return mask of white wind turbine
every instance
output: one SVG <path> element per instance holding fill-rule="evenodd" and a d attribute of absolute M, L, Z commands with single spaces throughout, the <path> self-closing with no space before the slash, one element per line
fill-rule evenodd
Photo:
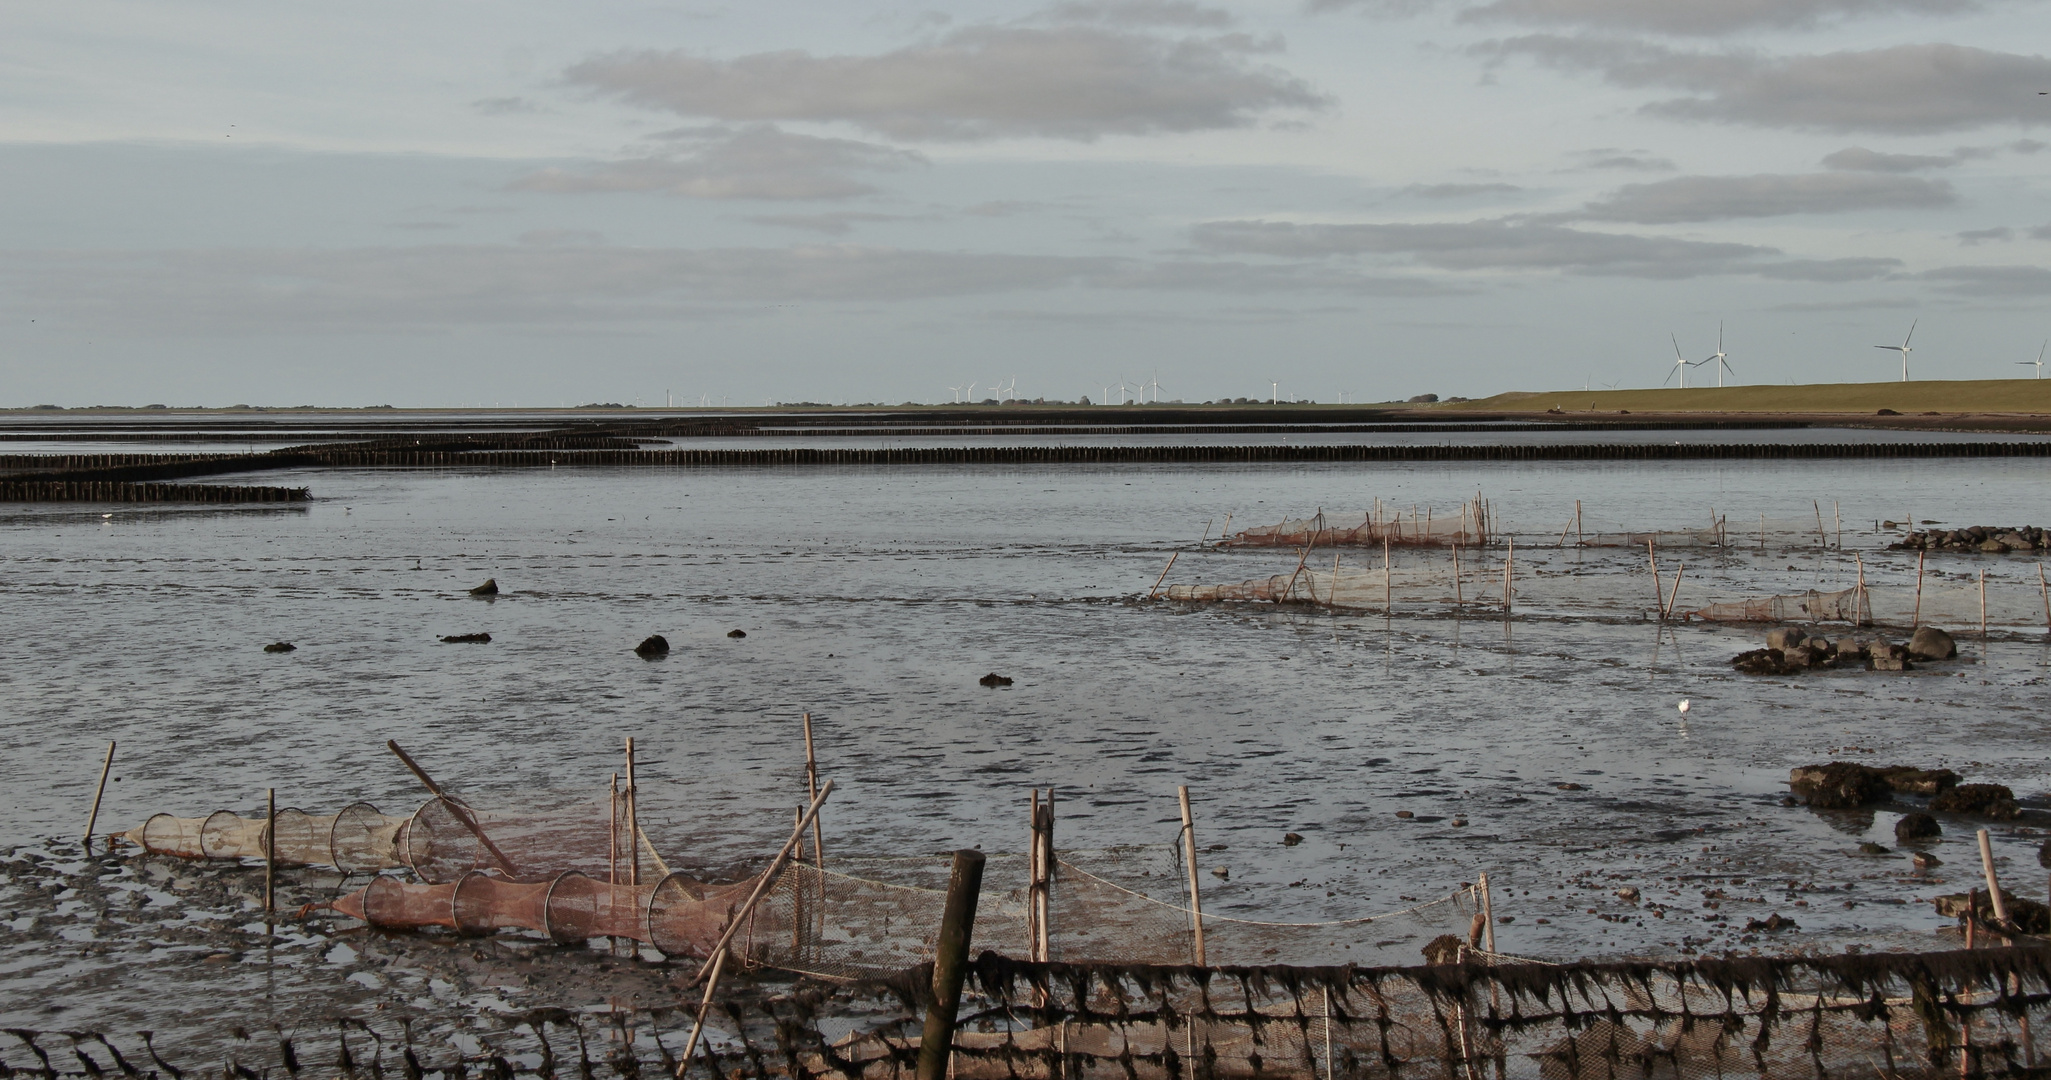
<path fill-rule="evenodd" d="M 2032 366 L 2036 368 L 2036 378 L 2041 381 L 2045 354 L 2047 346 L 2051 346 L 2051 339 L 2047 339 L 2045 345 L 2041 346 L 2039 357 L 2033 362 L 2014 362 L 2022 366 Z"/>
<path fill-rule="evenodd" d="M 968 403 L 974 403 L 975 399 L 975 388 L 978 384 L 972 381 L 966 388 L 966 399 Z"/>
<path fill-rule="evenodd" d="M 1902 361 L 1902 382 L 1908 381 L 1908 371 L 1907 358 L 1909 353 L 1913 351 L 1909 344 L 1918 320 L 1914 320 L 1910 330 L 1901 345 L 1878 345 L 1873 347 L 1880 349 L 1900 352 Z"/>
<path fill-rule="evenodd" d="M 1735 372 L 1727 362 L 1727 354 L 1724 350 L 1722 341 L 1723 333 L 1723 325 L 1720 320 L 1719 326 L 1718 343 L 1717 351 L 1701 363 L 1709 363 L 1714 362 L 1717 366 L 1717 384 L 1719 388 L 1724 387 L 1724 375 L 1726 371 L 1735 376 Z"/>
<path fill-rule="evenodd" d="M 958 405 L 961 401 L 961 394 L 962 388 L 958 386 L 947 387 L 953 395 L 954 403 Z"/>
<path fill-rule="evenodd" d="M 1671 369 L 1666 379 L 1662 381 L 1662 387 L 1672 380 L 1675 372 L 1679 372 L 1680 378 L 1680 388 L 1686 389 L 1686 369 L 1691 366 L 1697 366 L 1708 361 L 1689 362 L 1685 360 L 1680 353 L 1676 337 L 1670 332 L 1670 339 L 1673 343 L 1676 359 L 1675 367 Z"/>

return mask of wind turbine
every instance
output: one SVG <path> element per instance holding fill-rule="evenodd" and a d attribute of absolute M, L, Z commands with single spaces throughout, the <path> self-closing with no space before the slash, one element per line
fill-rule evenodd
<path fill-rule="evenodd" d="M 2040 346 L 2040 355 L 2034 362 L 2014 362 L 2022 366 L 2033 366 L 2037 369 L 2036 378 L 2041 381 L 2046 346 L 2051 346 L 2051 340 L 2047 340 L 2044 346 Z"/>
<path fill-rule="evenodd" d="M 956 386 L 947 387 L 953 395 L 955 404 L 961 403 L 961 395 L 962 387 Z"/>
<path fill-rule="evenodd" d="M 1902 360 L 1902 382 L 1908 381 L 1907 355 L 1912 351 L 1909 344 L 1918 320 L 1914 320 L 1908 334 L 1901 345 L 1879 345 L 1874 347 L 1880 349 L 1900 352 Z"/>
<path fill-rule="evenodd" d="M 1676 366 L 1670 370 L 1666 379 L 1662 381 L 1662 387 L 1672 380 L 1676 371 L 1680 373 L 1680 388 L 1686 389 L 1686 369 L 1691 366 L 1695 366 L 1708 361 L 1689 362 L 1683 358 L 1678 347 L 1677 339 L 1670 331 L 1670 339 L 1673 343 L 1676 359 Z"/>
<path fill-rule="evenodd" d="M 1718 345 L 1717 352 L 1705 359 L 1702 363 L 1708 363 L 1714 361 L 1718 366 L 1717 371 L 1718 387 L 1722 388 L 1724 384 L 1724 375 L 1727 370 L 1734 375 L 1735 371 L 1728 365 L 1722 341 L 1723 333 L 1723 325 L 1721 320 L 1719 324 Z"/>
<path fill-rule="evenodd" d="M 1158 381 L 1158 371 L 1156 371 L 1148 386 L 1150 386 L 1153 392 L 1153 403 L 1159 403 L 1161 387 Z"/>
<path fill-rule="evenodd" d="M 975 399 L 974 394 L 977 383 L 972 381 L 966 388 L 967 399 L 969 403 L 974 403 Z"/>

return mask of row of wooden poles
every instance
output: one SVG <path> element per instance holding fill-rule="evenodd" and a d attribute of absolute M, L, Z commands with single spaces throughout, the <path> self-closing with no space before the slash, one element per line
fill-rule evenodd
<path fill-rule="evenodd" d="M 204 503 L 301 502 L 311 499 L 309 488 L 301 487 L 208 485 L 38 479 L 0 479 L 0 502 Z"/>
<path fill-rule="evenodd" d="M 1756 421 L 1703 421 L 1676 423 L 1613 421 L 1580 422 L 1571 425 L 1537 422 L 1475 423 L 1248 424 L 1091 425 L 1087 424 L 949 425 L 908 423 L 867 426 L 787 426 L 783 421 L 762 421 L 747 425 L 658 425 L 644 430 L 663 437 L 919 437 L 1220 434 L 1421 434 L 1499 432 L 1553 432 L 1568 430 L 1631 431 L 1656 430 L 1801 429 L 1812 426 L 1806 422 Z"/>

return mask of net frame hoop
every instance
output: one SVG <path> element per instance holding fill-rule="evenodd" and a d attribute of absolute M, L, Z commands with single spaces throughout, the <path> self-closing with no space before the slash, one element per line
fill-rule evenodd
<path fill-rule="evenodd" d="M 596 881 L 580 871 L 569 870 L 556 873 L 548 882 L 548 888 L 543 896 L 542 907 L 542 932 L 553 941 L 563 944 L 571 944 L 590 939 L 566 937 L 559 933 L 554 915 L 555 909 L 554 903 L 557 891 L 567 878 L 576 877 Z"/>

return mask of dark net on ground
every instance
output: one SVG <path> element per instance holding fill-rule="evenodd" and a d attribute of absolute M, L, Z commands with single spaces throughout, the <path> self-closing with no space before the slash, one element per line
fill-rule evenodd
<path fill-rule="evenodd" d="M 1164 1080 L 1400 1078 L 1443 1080 L 1723 1078 L 1982 1077 L 2040 1075 L 2034 1035 L 2051 1016 L 2051 953 L 2038 947 L 1949 952 L 1556 965 L 1469 961 L 1410 967 L 1190 967 L 1022 962 L 986 952 L 972 965 L 952 1048 L 952 1076 L 998 1080 Z M 581 1015 L 560 1010 L 484 1015 L 445 1027 L 429 1017 L 340 1017 L 316 1030 L 283 1031 L 234 1044 L 229 1060 L 179 1061 L 144 1035 L 111 1037 L 96 1032 L 13 1030 L 0 1050 L 0 1076 L 77 1077 L 382 1077 L 537 1076 L 549 1080 L 678 1073 L 690 1010 L 670 1006 Z M 733 1080 L 894 1080 L 914 1074 L 931 970 L 923 965 L 884 981 L 740 988 L 715 1003 L 700 1050 L 680 1075 Z"/>

